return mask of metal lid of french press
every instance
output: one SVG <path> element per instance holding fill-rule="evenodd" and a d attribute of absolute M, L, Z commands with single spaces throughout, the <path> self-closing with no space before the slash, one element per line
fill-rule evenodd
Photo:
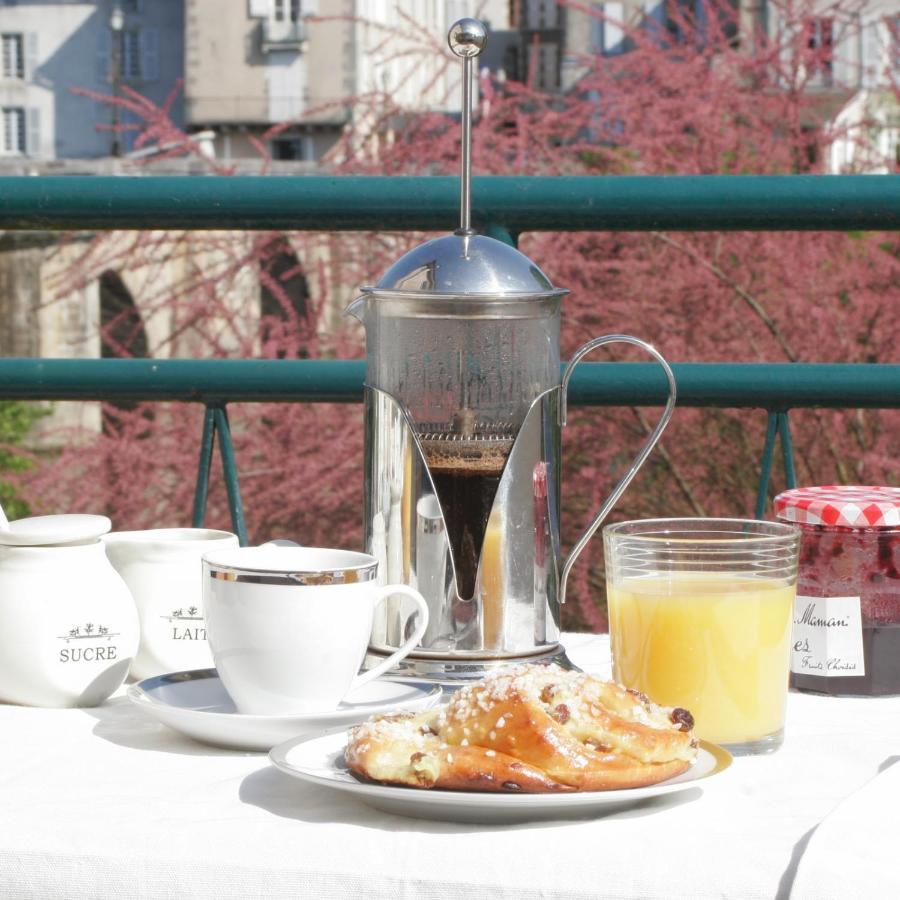
<path fill-rule="evenodd" d="M 530 303 L 533 314 L 541 314 L 547 301 L 555 301 L 568 292 L 554 286 L 548 277 L 533 261 L 513 247 L 493 238 L 477 234 L 471 226 L 471 135 L 474 62 L 488 43 L 486 27 L 476 19 L 462 18 L 452 26 L 448 35 L 449 48 L 463 60 L 461 135 L 460 226 L 454 233 L 431 240 L 414 248 L 393 264 L 376 285 L 361 287 L 364 297 L 378 300 L 403 301 L 403 313 L 428 315 L 438 312 L 444 300 L 453 303 L 466 300 L 493 301 L 487 308 L 500 315 L 527 315 Z"/>

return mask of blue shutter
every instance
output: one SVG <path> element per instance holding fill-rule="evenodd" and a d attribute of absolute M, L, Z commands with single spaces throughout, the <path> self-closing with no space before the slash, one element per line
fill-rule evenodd
<path fill-rule="evenodd" d="M 850 29 L 845 29 L 838 26 L 833 29 L 832 64 L 832 76 L 836 87 L 856 88 L 859 84 L 859 69 L 854 63 L 853 57 L 857 38 L 856 34 Z"/>
<path fill-rule="evenodd" d="M 40 109 L 36 107 L 31 107 L 26 110 L 27 125 L 26 126 L 26 141 L 25 145 L 27 155 L 31 157 L 38 157 L 41 153 L 40 122 Z"/>
<path fill-rule="evenodd" d="M 159 30 L 155 27 L 145 27 L 139 33 L 139 40 L 141 60 L 141 72 L 142 80 L 149 82 L 156 81 L 160 78 L 159 53 Z"/>
<path fill-rule="evenodd" d="M 882 37 L 879 26 L 883 23 L 875 18 L 864 21 L 861 48 L 862 57 L 860 69 L 863 87 L 872 88 L 877 86 L 884 80 L 884 63 L 882 47 Z"/>
<path fill-rule="evenodd" d="M 97 69 L 97 79 L 100 84 L 108 84 L 110 80 L 110 72 L 112 52 L 112 31 L 107 27 L 101 27 L 98 32 Z"/>
<path fill-rule="evenodd" d="M 596 54 L 602 54 L 604 47 L 604 43 L 605 21 L 600 17 L 604 12 L 604 4 L 593 3 L 592 10 L 600 15 L 591 15 L 589 21 L 590 34 L 589 45 L 590 52 Z"/>
<path fill-rule="evenodd" d="M 38 64 L 38 34 L 35 32 L 29 32 L 24 35 L 23 43 L 24 45 L 24 62 L 23 69 L 26 82 L 33 81 L 35 72 Z"/>
<path fill-rule="evenodd" d="M 695 0 L 694 8 L 696 35 L 704 45 L 708 36 L 710 16 L 707 6 L 707 0 Z M 715 16 L 715 9 L 713 9 L 713 15 Z"/>

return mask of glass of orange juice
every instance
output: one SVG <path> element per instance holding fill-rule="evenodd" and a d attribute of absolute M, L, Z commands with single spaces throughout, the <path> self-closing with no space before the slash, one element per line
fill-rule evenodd
<path fill-rule="evenodd" d="M 694 716 L 696 735 L 742 755 L 771 752 L 782 744 L 789 673 L 791 625 L 798 563 L 799 529 L 792 525 L 751 520 L 694 518 L 633 521 L 607 526 L 604 530 L 608 606 L 614 678 L 625 686 L 644 692 L 658 703 L 687 709 Z"/>

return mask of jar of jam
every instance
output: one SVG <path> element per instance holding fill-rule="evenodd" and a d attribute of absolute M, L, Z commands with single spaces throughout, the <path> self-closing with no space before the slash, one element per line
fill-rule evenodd
<path fill-rule="evenodd" d="M 775 514 L 779 519 L 800 525 L 802 536 L 792 639 L 791 686 L 799 690 L 834 695 L 879 695 L 900 694 L 900 488 L 869 486 L 825 486 L 791 489 L 775 497 Z"/>

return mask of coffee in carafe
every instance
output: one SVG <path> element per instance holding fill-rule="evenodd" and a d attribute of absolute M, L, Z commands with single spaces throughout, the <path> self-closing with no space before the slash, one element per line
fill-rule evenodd
<path fill-rule="evenodd" d="M 421 439 L 422 448 L 446 524 L 455 572 L 457 593 L 461 600 L 474 598 L 479 561 L 489 519 L 504 468 L 513 442 L 512 438 L 471 437 L 454 440 L 448 435 L 440 438 L 426 437 Z"/>

